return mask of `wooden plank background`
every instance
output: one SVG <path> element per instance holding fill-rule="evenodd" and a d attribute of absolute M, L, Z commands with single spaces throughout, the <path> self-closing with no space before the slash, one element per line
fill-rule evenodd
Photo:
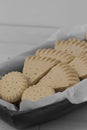
<path fill-rule="evenodd" d="M 5 26 L 7 25 L 4 26 L 0 25 L 0 50 L 1 48 L 0 53 L 0 57 L 1 61 L 4 61 L 8 59 L 9 58 L 11 58 L 23 52 L 30 50 L 32 48 L 36 47 L 38 45 L 42 44 L 42 42 L 43 42 L 52 34 L 58 29 L 56 28 L 52 28 L 33 26 L 26 26 L 28 27 L 24 26 L 23 27 L 21 26 L 7 26 L 9 25 Z"/>

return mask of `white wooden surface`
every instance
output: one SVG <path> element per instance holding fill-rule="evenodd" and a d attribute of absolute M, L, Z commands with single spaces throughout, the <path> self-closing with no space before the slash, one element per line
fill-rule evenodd
<path fill-rule="evenodd" d="M 46 40 L 52 33 L 56 31 L 56 29 L 54 28 L 47 28 L 27 27 L 23 27 L 5 26 L 0 26 L 0 62 L 7 61 L 9 56 L 11 58 L 23 52 L 33 48 L 38 45 L 42 44 L 42 41 Z M 25 129 L 28 130 L 61 130 L 87 130 L 87 104 L 86 106 L 78 109 L 79 110 L 74 111 L 59 119 L 55 121 L 53 121 L 43 124 L 39 126 L 37 126 L 30 128 Z M 13 128 L 4 122 L 5 121 L 0 120 L 0 130 L 15 130 L 17 129 Z"/>
<path fill-rule="evenodd" d="M 57 31 L 57 28 L 48 28 L 33 26 L 35 27 L 29 26 L 26 27 L 25 25 L 24 27 L 20 26 L 4 26 L 0 25 L 0 58 L 1 62 L 7 60 L 9 56 L 9 58 L 10 58 L 15 56 L 26 51 L 30 50 L 32 48 L 36 47 L 38 45 L 42 44 L 42 42 L 46 40 L 49 36 L 55 32 L 56 29 Z"/>
<path fill-rule="evenodd" d="M 87 19 L 86 15 L 87 9 L 87 0 L 0 0 L 0 23 L 13 24 L 19 24 L 30 25 L 28 24 L 39 25 L 55 26 L 64 25 L 83 24 L 87 23 Z"/>

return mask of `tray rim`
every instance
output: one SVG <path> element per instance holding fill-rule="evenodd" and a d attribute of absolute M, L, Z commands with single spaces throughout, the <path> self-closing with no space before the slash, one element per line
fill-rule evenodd
<path fill-rule="evenodd" d="M 54 39 L 53 41 L 48 40 L 50 39 L 49 37 L 47 41 L 41 43 L 44 44 L 42 46 L 40 45 L 26 52 L 22 53 L 19 55 L 15 57 L 8 61 L 1 63 L 2 64 L 8 63 L 15 60 L 15 58 L 20 58 L 21 57 L 25 58 L 27 55 L 27 53 L 32 53 L 33 50 L 34 52 L 39 48 L 44 48 L 42 47 L 49 48 L 49 45 L 52 44 L 51 46 L 53 46 Z M 11 112 L 13 112 L 13 116 L 15 114 L 17 114 L 25 113 L 33 111 L 37 109 L 40 109 L 38 108 L 37 108 L 33 110 L 19 111 L 10 110 L 4 106 L 0 104 L 0 105 L 3 109 L 4 110 L 8 110 L 9 114 Z M 43 108 L 47 106 L 47 107 L 52 105 L 56 103 L 58 102 L 56 102 L 42 107 L 39 108 Z M 62 31 L 62 29 L 66 29 L 68 27 L 64 28 L 66 27 L 60 27 L 57 31 L 61 29 Z M 48 43 L 48 47 L 44 47 L 47 45 Z M 59 102 L 57 103 L 59 103 L 63 102 L 61 101 Z M 53 36 L 55 33 L 57 32 L 53 33 Z M 28 54 L 31 55 L 33 54 Z M 72 104 L 71 101 L 70 103 Z M 85 26 L 85 25 L 84 24 L 84 26 Z M 86 26 L 87 26 L 87 25 L 86 24 Z M 75 26 L 74 25 L 74 27 L 75 27 Z M 64 101 L 64 100 L 63 99 L 63 101 Z M 69 102 L 69 101 L 68 100 L 68 102 Z"/>

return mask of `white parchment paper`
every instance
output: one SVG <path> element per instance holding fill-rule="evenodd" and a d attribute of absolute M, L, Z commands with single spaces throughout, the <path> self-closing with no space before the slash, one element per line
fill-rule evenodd
<path fill-rule="evenodd" d="M 19 111 L 24 111 L 28 110 L 29 111 L 33 109 L 39 108 L 53 103 L 63 101 L 64 99 L 68 99 L 71 103 L 76 104 L 82 103 L 87 101 L 87 79 L 84 79 L 84 80 L 73 86 L 69 88 L 62 92 L 59 92 L 53 95 L 40 100 L 36 102 L 27 101 L 23 101 L 20 103 L 20 107 Z M 87 25 L 81 25 L 83 26 L 70 27 L 57 29 L 59 30 L 51 36 L 44 44 L 45 44 L 44 47 L 46 46 L 47 47 L 51 47 L 51 44 L 54 44 L 56 40 L 61 40 L 70 38 L 74 38 L 85 39 L 85 35 L 87 34 Z M 16 107 L 12 104 L 2 100 L 1 98 L 0 100 L 0 104 L 6 107 L 10 110 L 12 110 L 17 111 Z M 41 48 L 44 46 L 42 45 L 43 46 L 39 47 L 37 48 Z M 31 54 L 32 52 L 33 51 L 35 50 L 31 50 Z M 10 66 L 12 65 L 9 62 Z M 25 56 L 27 54 L 26 52 Z M 23 59 L 24 61 L 24 56 Z M 18 65 L 20 64 L 19 62 Z M 15 63 L 16 65 L 16 62 Z"/>

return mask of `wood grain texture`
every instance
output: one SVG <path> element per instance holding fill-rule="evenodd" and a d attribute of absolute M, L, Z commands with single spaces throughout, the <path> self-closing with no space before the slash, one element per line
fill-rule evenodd
<path fill-rule="evenodd" d="M 48 28 L 45 26 L 24 26 L 10 25 L 6 24 L 4 25 L 0 24 L 0 43 L 6 42 L 7 43 L 11 43 L 18 44 L 16 43 L 21 44 L 26 44 L 30 45 L 28 44 L 32 45 L 33 43 L 33 45 L 42 43 L 43 41 L 47 39 L 50 35 L 56 31 L 58 27 L 57 28 L 51 27 L 53 28 L 49 27 Z"/>
<path fill-rule="evenodd" d="M 6 25 L 4 26 L 0 25 L 0 62 L 6 61 L 9 58 L 11 58 L 15 56 L 19 55 L 19 54 L 32 49 L 37 46 L 41 45 L 46 39 L 48 39 L 49 36 L 54 33 L 57 29 L 53 28 L 40 27 L 36 26 L 26 26 L 28 27 L 24 26 L 23 27 L 21 26 L 10 26 Z"/>

